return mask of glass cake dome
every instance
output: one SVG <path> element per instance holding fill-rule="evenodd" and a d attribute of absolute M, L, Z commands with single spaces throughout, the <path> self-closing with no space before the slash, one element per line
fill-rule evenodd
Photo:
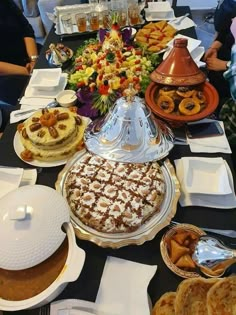
<path fill-rule="evenodd" d="M 113 107 L 105 117 L 95 120 L 89 124 L 85 132 L 84 138 L 87 149 L 91 152 L 109 160 L 113 160 L 119 162 L 123 162 L 142 163 L 161 159 L 167 156 L 169 152 L 174 146 L 174 136 L 172 130 L 163 122 L 156 119 L 146 105 L 143 99 L 135 95 L 136 91 L 131 84 L 121 98 L 117 99 Z"/>

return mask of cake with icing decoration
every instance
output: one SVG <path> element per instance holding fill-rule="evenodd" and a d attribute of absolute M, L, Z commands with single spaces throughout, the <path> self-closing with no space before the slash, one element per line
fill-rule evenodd
<path fill-rule="evenodd" d="M 157 162 L 153 162 L 142 164 L 123 163 L 111 161 L 90 153 L 86 153 L 78 162 L 74 164 L 68 172 L 65 183 L 66 197 L 72 211 L 82 223 L 100 232 L 111 233 L 127 233 L 135 231 L 144 223 L 154 215 L 159 212 L 165 195 L 166 186 L 161 168 Z"/>

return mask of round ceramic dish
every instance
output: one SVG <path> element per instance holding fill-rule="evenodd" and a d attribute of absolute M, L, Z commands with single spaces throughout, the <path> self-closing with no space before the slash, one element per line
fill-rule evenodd
<path fill-rule="evenodd" d="M 169 161 L 170 160 L 166 160 L 162 165 L 162 169 L 166 184 L 166 192 L 164 201 L 159 212 L 137 230 L 131 233 L 101 233 L 85 225 L 76 217 L 72 211 L 70 211 L 71 221 L 75 229 L 75 233 L 78 238 L 91 241 L 102 247 L 120 248 L 121 247 L 133 244 L 140 245 L 149 240 L 153 239 L 159 231 L 169 224 L 176 212 L 177 204 L 180 194 L 180 186 L 173 167 Z M 65 181 L 69 170 L 74 164 L 78 163 L 82 157 L 86 152 L 84 149 L 84 152 L 80 152 L 69 161 L 59 175 L 56 184 L 56 190 L 66 197 L 65 186 Z"/>
<path fill-rule="evenodd" d="M 65 265 L 60 274 L 50 286 L 45 290 L 39 294 L 33 297 L 26 300 L 18 301 L 8 301 L 0 298 L 0 309 L 4 311 L 16 311 L 25 309 L 34 308 L 41 306 L 48 303 L 54 299 L 64 290 L 68 283 L 76 280 L 79 276 L 83 267 L 85 259 L 85 252 L 77 246 L 75 236 L 74 229 L 70 223 L 66 223 L 64 226 L 67 234 L 69 246 L 67 259 Z"/>
<path fill-rule="evenodd" d="M 64 198 L 53 189 L 49 187 L 41 185 L 29 185 L 20 187 L 4 196 L 0 201 L 0 238 L 1 242 L 0 255 L 0 267 L 9 270 L 20 270 L 29 268 L 37 265 L 49 257 L 59 248 L 66 236 L 61 229 L 63 223 L 70 221 L 69 208 Z"/>
<path fill-rule="evenodd" d="M 65 107 L 69 107 L 75 105 L 77 101 L 77 97 L 75 91 L 71 90 L 65 90 L 63 91 L 62 91 L 57 95 L 56 100 L 59 104 L 60 106 Z"/>
<path fill-rule="evenodd" d="M 177 225 L 168 230 L 163 236 L 160 245 L 161 254 L 164 261 L 167 267 L 173 272 L 179 276 L 183 278 L 189 278 L 200 277 L 200 275 L 197 271 L 197 269 L 193 271 L 188 271 L 178 268 L 171 260 L 169 254 L 168 248 L 168 244 L 171 238 L 175 235 L 177 231 L 180 232 L 180 231 L 189 232 L 193 233 L 198 236 L 204 235 L 206 234 L 204 231 L 197 227 L 193 225 L 189 224 L 177 224 Z"/>
<path fill-rule="evenodd" d="M 145 99 L 147 104 L 153 113 L 169 122 L 185 123 L 195 121 L 201 120 L 202 119 L 213 113 L 217 107 L 219 102 L 219 98 L 218 94 L 216 90 L 210 83 L 206 82 L 204 83 L 203 88 L 203 92 L 206 98 L 207 103 L 208 105 L 200 112 L 196 114 L 190 116 L 184 115 L 179 115 L 170 113 L 166 113 L 160 108 L 156 105 L 156 100 L 158 91 L 160 87 L 161 86 L 156 83 L 152 82 L 147 88 L 145 94 Z"/>

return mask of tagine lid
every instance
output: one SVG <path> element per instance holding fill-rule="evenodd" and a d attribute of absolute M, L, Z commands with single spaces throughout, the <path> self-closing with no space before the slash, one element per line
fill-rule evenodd
<path fill-rule="evenodd" d="M 172 49 L 166 59 L 152 72 L 150 76 L 151 80 L 157 83 L 167 85 L 178 86 L 182 86 L 197 85 L 205 82 L 206 76 L 198 67 L 191 56 L 187 48 L 188 40 L 185 38 L 176 38 L 174 41 L 174 45 Z"/>
<path fill-rule="evenodd" d="M 11 270 L 20 270 L 29 268 L 39 264 L 48 258 L 59 248 L 67 234 L 62 229 L 62 225 L 67 222 L 70 222 L 69 207 L 65 199 L 55 190 L 49 187 L 41 185 L 28 185 L 20 187 L 15 190 L 10 192 L 1 198 L 0 203 L 0 238 L 1 242 L 0 251 L 0 268 Z"/>
<path fill-rule="evenodd" d="M 128 89 L 124 91 L 124 96 L 117 99 L 113 107 L 105 117 L 90 123 L 85 131 L 84 140 L 86 147 L 89 151 L 106 159 L 119 162 L 140 163 L 148 162 L 164 158 L 174 146 L 174 136 L 172 130 L 163 122 L 156 120 L 149 109 L 146 105 L 144 100 L 137 96 L 135 90 L 131 84 Z"/>

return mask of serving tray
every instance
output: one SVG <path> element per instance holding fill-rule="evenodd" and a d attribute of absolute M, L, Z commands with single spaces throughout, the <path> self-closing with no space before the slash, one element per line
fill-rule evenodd
<path fill-rule="evenodd" d="M 76 236 L 81 239 L 90 241 L 102 247 L 118 248 L 130 245 L 140 245 L 149 240 L 153 239 L 159 231 L 169 224 L 176 212 L 178 200 L 180 196 L 180 185 L 176 176 L 174 168 L 168 159 L 163 162 L 159 162 L 161 166 L 166 184 L 166 194 L 159 213 L 155 214 L 151 219 L 146 222 L 139 228 L 135 231 L 130 233 L 103 233 L 89 227 L 81 222 L 78 217 L 77 218 L 71 210 L 70 215 L 71 221 L 74 227 Z M 84 150 L 78 153 L 71 159 L 67 163 L 63 169 L 59 174 L 55 186 L 57 191 L 63 195 L 66 199 L 65 184 L 68 173 L 71 167 L 80 162 L 81 158 L 88 152 Z"/>

